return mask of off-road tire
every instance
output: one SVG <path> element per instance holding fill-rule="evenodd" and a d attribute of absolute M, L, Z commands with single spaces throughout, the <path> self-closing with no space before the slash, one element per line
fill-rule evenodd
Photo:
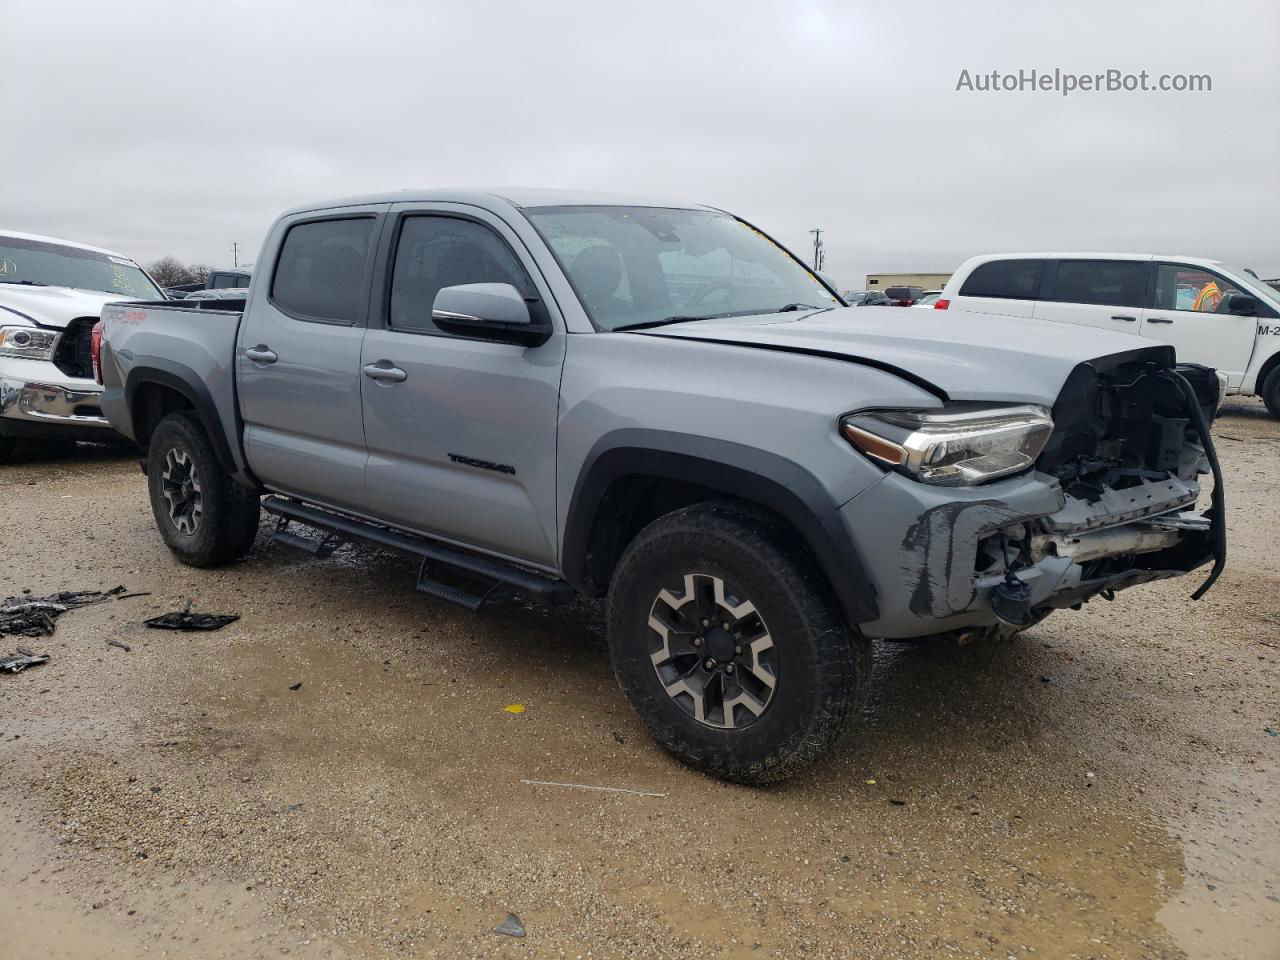
<path fill-rule="evenodd" d="M 753 785 L 783 780 L 820 757 L 835 743 L 851 719 L 860 712 L 870 683 L 871 643 L 849 627 L 825 580 L 785 524 L 768 512 L 730 501 L 715 501 L 680 509 L 648 524 L 629 544 L 613 572 L 608 603 L 608 640 L 615 676 L 654 739 L 684 763 L 723 779 Z M 648 622 L 660 591 L 680 590 L 687 574 L 722 579 L 755 606 L 773 641 L 777 679 L 764 710 L 738 729 L 711 728 L 698 720 L 669 693 L 650 656 L 661 639 Z"/>
<path fill-rule="evenodd" d="M 1270 414 L 1273 418 L 1280 419 L 1280 365 L 1276 365 L 1268 374 L 1262 383 L 1259 391 Z"/>
<path fill-rule="evenodd" d="M 259 526 L 260 497 L 233 481 L 220 463 L 203 425 L 194 414 L 178 411 L 163 418 L 152 433 L 147 454 L 149 492 L 155 523 L 165 543 L 182 563 L 196 567 L 213 567 L 230 563 L 244 556 L 252 546 Z M 180 529 L 174 518 L 164 492 L 166 466 L 171 454 L 193 465 L 199 484 L 200 517 L 191 530 Z"/>

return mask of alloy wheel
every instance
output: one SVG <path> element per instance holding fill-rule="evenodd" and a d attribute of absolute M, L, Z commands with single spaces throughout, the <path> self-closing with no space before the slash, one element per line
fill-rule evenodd
<path fill-rule="evenodd" d="M 203 505 L 199 473 L 192 458 L 181 448 L 173 447 L 166 453 L 161 479 L 161 492 L 167 506 L 169 520 L 180 533 L 191 536 L 198 530 L 203 518 Z"/>
<path fill-rule="evenodd" d="M 662 589 L 652 604 L 649 618 L 651 663 L 666 694 L 687 714 L 701 724 L 720 729 L 741 729 L 757 721 L 773 700 L 778 676 L 775 647 L 767 626 L 751 600 L 719 576 L 701 573 L 684 574 L 682 590 Z"/>

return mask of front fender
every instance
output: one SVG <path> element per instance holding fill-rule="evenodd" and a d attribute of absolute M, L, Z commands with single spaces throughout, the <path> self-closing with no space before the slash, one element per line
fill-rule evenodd
<path fill-rule="evenodd" d="M 590 592 L 587 553 L 593 521 L 605 493 L 616 480 L 633 475 L 678 480 L 696 484 L 763 506 L 784 518 L 807 545 L 825 575 L 851 624 L 857 624 L 878 618 L 876 592 L 835 503 L 817 478 L 797 463 L 764 450 L 732 442 L 652 429 L 624 428 L 603 436 L 591 449 L 582 466 L 567 513 L 560 565 L 565 579 L 583 592 Z"/>

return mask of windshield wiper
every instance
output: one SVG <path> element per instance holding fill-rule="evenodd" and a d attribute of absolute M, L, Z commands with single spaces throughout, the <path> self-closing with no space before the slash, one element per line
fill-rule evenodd
<path fill-rule="evenodd" d="M 35 286 L 44 287 L 49 285 L 47 283 L 23 279 L 25 280 L 0 280 L 0 283 Z"/>
<path fill-rule="evenodd" d="M 622 325 L 612 328 L 610 332 L 616 332 L 643 329 L 684 322 L 712 319 L 722 315 L 704 315 L 700 316 L 690 315 L 676 315 L 657 320 L 643 321 Z"/>
<path fill-rule="evenodd" d="M 810 304 L 796 302 L 792 302 L 780 307 L 774 312 L 779 313 L 792 312 L 800 310 L 815 310 L 823 308 Z"/>

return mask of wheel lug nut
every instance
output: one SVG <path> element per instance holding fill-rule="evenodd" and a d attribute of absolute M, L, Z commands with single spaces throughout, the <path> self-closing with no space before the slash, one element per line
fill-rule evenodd
<path fill-rule="evenodd" d="M 704 641 L 702 637 L 698 636 L 693 639 L 693 645 L 696 647 L 701 647 Z"/>
<path fill-rule="evenodd" d="M 731 663 L 726 666 L 726 673 L 734 673 L 736 667 Z"/>
<path fill-rule="evenodd" d="M 735 654 L 739 654 L 739 655 L 743 652 L 741 646 L 735 646 Z"/>
<path fill-rule="evenodd" d="M 704 666 L 708 669 L 714 669 L 716 665 L 716 661 L 712 658 L 708 658 L 705 662 Z"/>
<path fill-rule="evenodd" d="M 709 620 L 704 618 L 701 622 L 701 626 L 705 627 L 709 626 L 710 621 Z"/>
<path fill-rule="evenodd" d="M 726 631 L 730 630 L 730 626 L 728 622 L 724 622 L 723 624 L 722 622 L 722 628 Z"/>

